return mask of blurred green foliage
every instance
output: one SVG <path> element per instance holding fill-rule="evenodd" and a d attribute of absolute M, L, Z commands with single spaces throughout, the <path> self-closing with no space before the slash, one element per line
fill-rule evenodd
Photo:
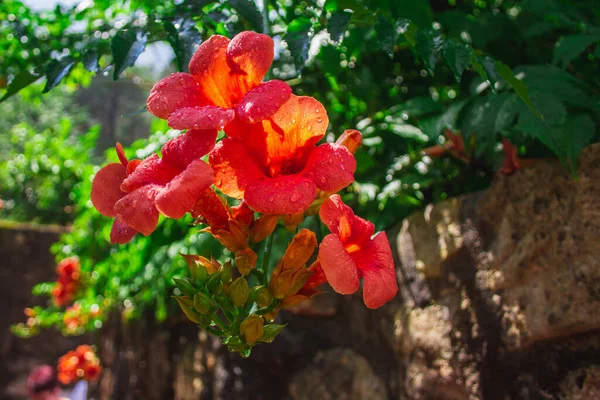
<path fill-rule="evenodd" d="M 597 73 L 600 54 L 600 6 L 595 0 L 444 0 L 340 0 L 266 1 L 267 11 L 247 0 L 227 1 L 192 0 L 176 1 L 106 1 L 84 2 L 74 8 L 35 13 L 13 0 L 0 4 L 0 31 L 7 39 L 0 43 L 0 76 L 6 85 L 4 99 L 43 76 L 52 97 L 64 82 L 73 87 L 99 71 L 119 79 L 152 42 L 167 42 L 174 51 L 173 67 L 183 71 L 199 42 L 216 33 L 230 37 L 247 28 L 271 33 L 275 38 L 277 55 L 270 76 L 289 82 L 295 94 L 314 96 L 326 106 L 330 121 L 328 140 L 336 138 L 344 129 L 356 128 L 364 132 L 364 144 L 356 154 L 358 165 L 355 182 L 344 194 L 344 199 L 360 215 L 375 222 L 378 229 L 387 229 L 424 204 L 488 187 L 502 162 L 501 139 L 507 138 L 518 147 L 520 157 L 557 157 L 572 173 L 576 171 L 577 158 L 583 147 L 597 141 L 600 116 L 600 78 Z M 164 220 L 154 234 L 118 248 L 107 243 L 111 220 L 100 216 L 89 204 L 90 179 L 95 168 L 82 165 L 82 185 L 74 193 L 79 213 L 72 230 L 54 248 L 57 256 L 78 255 L 90 280 L 80 302 L 114 305 L 135 317 L 151 309 L 159 319 L 165 319 L 174 303 L 167 297 L 173 292 L 172 277 L 187 274 L 179 251 L 224 257 L 209 234 L 198 235 L 187 220 Z M 423 157 L 423 149 L 444 143 L 446 129 L 462 134 L 466 157 Z M 162 122 L 155 121 L 149 141 L 138 141 L 126 152 L 140 157 L 158 149 L 173 133 Z"/>

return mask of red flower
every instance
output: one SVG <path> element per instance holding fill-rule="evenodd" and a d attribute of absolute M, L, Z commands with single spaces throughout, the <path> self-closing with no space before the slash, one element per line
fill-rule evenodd
<path fill-rule="evenodd" d="M 500 174 L 506 175 L 510 175 L 522 167 L 518 155 L 518 148 L 511 143 L 508 139 L 504 138 L 503 137 L 502 141 L 504 153 L 503 165 L 499 171 Z"/>
<path fill-rule="evenodd" d="M 217 134 L 217 130 L 190 130 L 169 141 L 161 148 L 162 158 L 154 154 L 142 161 L 138 160 L 127 161 L 121 146 L 117 143 L 116 150 L 121 163 L 111 163 L 102 168 L 95 176 L 92 186 L 91 201 L 101 214 L 115 218 L 111 234 L 111 243 L 127 243 L 138 231 L 147 236 L 154 231 L 158 222 L 159 212 L 170 218 L 180 218 L 193 208 L 197 200 L 207 188 L 211 186 L 213 178 L 213 171 L 201 158 L 213 148 Z"/>
<path fill-rule="evenodd" d="M 363 296 L 365 305 L 370 308 L 378 308 L 394 297 L 398 290 L 395 273 L 395 268 L 389 243 L 384 232 L 374 236 L 374 224 L 354 215 L 352 209 L 343 203 L 339 195 L 333 195 L 322 204 L 320 212 L 320 218 L 329 228 L 332 234 L 326 235 L 320 246 L 318 257 L 327 280 L 335 291 L 341 294 L 350 294 L 356 292 L 360 284 L 360 278 L 364 278 Z"/>
<path fill-rule="evenodd" d="M 87 345 L 81 345 L 74 350 L 68 352 L 59 359 L 57 368 L 58 372 L 58 378 L 61 383 L 67 385 L 75 382 L 81 379 L 86 380 L 94 380 L 98 378 L 102 370 L 99 360 L 92 348 Z"/>
<path fill-rule="evenodd" d="M 74 258 L 65 258 L 57 266 L 56 271 L 58 276 L 56 284 L 52 291 L 53 302 L 60 307 L 65 305 L 73 300 L 76 292 L 79 288 L 80 282 L 80 265 L 78 260 Z"/>
<path fill-rule="evenodd" d="M 292 96 L 272 117 L 253 125 L 234 123 L 225 128 L 229 136 L 216 145 L 208 158 L 215 172 L 215 185 L 226 195 L 236 198 L 243 198 L 252 209 L 267 214 L 297 214 L 306 210 L 315 198 L 318 189 L 328 192 L 336 192 L 350 184 L 354 179 L 353 175 L 356 168 L 356 161 L 347 148 L 340 144 L 328 143 L 316 146 L 317 142 L 322 139 L 326 131 L 328 120 L 324 107 L 314 98 Z"/>
<path fill-rule="evenodd" d="M 291 89 L 285 82 L 277 80 L 260 83 L 272 63 L 274 54 L 274 45 L 272 39 L 266 35 L 245 31 L 235 36 L 231 41 L 227 38 L 219 35 L 213 35 L 197 49 L 189 64 L 189 73 L 175 73 L 161 80 L 153 87 L 147 102 L 148 110 L 160 118 L 168 120 L 169 126 L 176 129 L 213 129 L 225 126 L 236 117 L 243 123 L 256 123 L 274 114 L 277 110 L 290 97 Z"/>

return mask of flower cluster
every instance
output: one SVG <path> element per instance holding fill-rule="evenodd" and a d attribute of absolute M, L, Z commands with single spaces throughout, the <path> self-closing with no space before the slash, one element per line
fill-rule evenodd
<path fill-rule="evenodd" d="M 354 153 L 361 144 L 361 133 L 355 130 L 346 130 L 335 143 L 321 143 L 329 126 L 325 106 L 314 98 L 294 95 L 286 83 L 278 80 L 262 81 L 273 60 L 274 46 L 270 36 L 244 31 L 231 40 L 216 34 L 201 45 L 190 61 L 189 72 L 172 74 L 154 85 L 147 102 L 147 109 L 175 129 L 188 130 L 163 145 L 160 157 L 154 154 L 143 160 L 128 160 L 120 144 L 115 148 L 120 162 L 104 166 L 94 177 L 91 199 L 100 213 L 115 218 L 111 235 L 112 243 L 126 243 L 138 233 L 149 235 L 156 227 L 160 214 L 170 218 L 182 218 L 187 212 L 235 256 L 225 264 L 197 255 L 185 255 L 193 279 L 175 279 L 180 295 L 175 297 L 188 318 L 223 338 L 231 350 L 246 354 L 255 343 L 271 341 L 283 326 L 271 323 L 279 310 L 292 306 L 318 293 L 316 287 L 328 282 L 337 293 L 353 294 L 364 280 L 363 298 L 367 308 L 378 308 L 397 294 L 395 267 L 385 233 L 375 234 L 373 224 L 355 215 L 336 193 L 353 183 L 356 164 Z M 280 220 L 290 232 L 296 232 L 306 216 L 317 214 L 331 232 L 319 244 L 315 232 L 302 228 L 291 240 L 283 257 L 271 269 L 269 257 L 273 234 Z M 225 136 L 217 141 L 219 129 Z"/>
<path fill-rule="evenodd" d="M 55 304 L 60 307 L 64 306 L 72 301 L 73 301 L 75 295 L 80 286 L 81 282 L 80 265 L 78 260 L 74 258 L 66 258 L 59 263 L 56 270 L 58 277 L 57 281 L 52 291 L 52 297 Z"/>
<path fill-rule="evenodd" d="M 93 349 L 87 345 L 82 345 L 73 350 L 68 352 L 59 359 L 57 368 L 58 372 L 58 379 L 62 384 L 67 385 L 82 380 L 92 381 L 98 379 L 99 376 L 102 370 L 99 359 Z"/>
<path fill-rule="evenodd" d="M 102 317 L 102 313 L 98 305 L 94 304 L 90 306 L 84 307 L 79 303 L 76 303 L 66 309 L 63 316 L 63 329 L 64 333 L 70 335 L 82 333 L 82 328 L 86 326 L 88 323 L 93 322 Z"/>

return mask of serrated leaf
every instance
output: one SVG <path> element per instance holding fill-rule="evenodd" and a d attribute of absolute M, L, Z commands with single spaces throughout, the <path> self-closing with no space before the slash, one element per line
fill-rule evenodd
<path fill-rule="evenodd" d="M 113 79 L 117 80 L 120 74 L 128 67 L 133 65 L 139 56 L 145 49 L 147 41 L 147 34 L 131 29 L 122 29 L 114 37 L 111 44 L 111 49 L 113 57 L 114 70 L 113 73 Z"/>
<path fill-rule="evenodd" d="M 460 82 L 463 72 L 469 65 L 472 53 L 472 48 L 467 44 L 458 42 L 450 39 L 445 42 L 443 50 L 443 55 L 457 82 Z"/>
<path fill-rule="evenodd" d="M 444 129 L 456 129 L 458 126 L 459 115 L 467 103 L 467 99 L 450 105 L 443 114 L 436 116 L 420 120 L 417 125 L 429 138 L 431 140 L 437 139 Z"/>
<path fill-rule="evenodd" d="M 514 74 L 511 69 L 507 65 L 497 61 L 496 66 L 496 70 L 499 76 L 503 78 L 512 88 L 523 101 L 531 110 L 534 114 L 540 118 L 542 118 L 542 116 L 535 108 L 530 98 L 528 89 L 524 82 L 516 78 Z"/>
<path fill-rule="evenodd" d="M 591 45 L 599 41 L 600 37 L 599 35 L 589 34 L 572 34 L 574 35 L 564 36 L 556 43 L 553 56 L 553 64 L 558 65 L 563 69 L 567 67 L 570 62 L 576 58 L 582 53 Z"/>
<path fill-rule="evenodd" d="M 243 18 L 249 22 L 255 27 L 257 31 L 262 32 L 264 28 L 264 23 L 263 18 L 261 13 L 256 6 L 255 2 L 247 0 L 229 0 L 227 3 L 239 13 Z"/>
<path fill-rule="evenodd" d="M 424 61 L 425 65 L 431 74 L 433 75 L 436 64 L 442 51 L 443 39 L 439 32 L 432 30 L 419 30 L 416 34 L 415 38 L 416 42 L 415 49 L 420 58 Z"/>
<path fill-rule="evenodd" d="M 352 16 L 352 12 L 340 11 L 336 11 L 332 13 L 332 14 L 328 24 L 328 29 L 330 36 L 331 40 L 338 44 L 342 42 L 343 38 L 348 26 L 348 24 Z"/>
<path fill-rule="evenodd" d="M 567 110 L 557 97 L 548 93 L 533 92 L 531 96 L 533 104 L 543 116 L 543 120 L 539 118 L 527 107 L 520 107 L 517 128 L 530 137 L 536 138 L 561 158 L 564 153 L 564 148 L 560 145 L 562 133 L 562 125 L 564 124 L 567 114 Z"/>
<path fill-rule="evenodd" d="M 76 63 L 75 59 L 71 57 L 65 57 L 60 60 L 53 60 L 46 66 L 45 73 L 47 80 L 46 84 L 43 90 L 43 93 L 46 93 L 59 84 L 61 80 L 67 76 L 70 72 Z"/>
<path fill-rule="evenodd" d="M 301 17 L 294 20 L 288 25 L 284 39 L 287 43 L 290 51 L 294 58 L 296 66 L 301 69 L 308 58 L 308 54 L 310 42 L 309 34 L 312 27 L 312 22 L 307 17 Z"/>
<path fill-rule="evenodd" d="M 498 110 L 494 124 L 494 132 L 499 133 L 507 130 L 514 125 L 516 119 L 518 115 L 519 105 L 520 100 L 518 95 L 514 94 L 509 94 L 505 99 L 502 104 Z"/>
<path fill-rule="evenodd" d="M 568 141 L 566 157 L 570 162 L 571 166 L 575 167 L 580 154 L 584 147 L 591 143 L 596 133 L 595 130 L 595 124 L 589 115 L 579 115 L 568 119 L 567 124 L 566 123 L 564 138 Z"/>
<path fill-rule="evenodd" d="M 83 56 L 82 61 L 83 65 L 85 69 L 91 72 L 98 72 L 99 68 L 99 56 L 98 52 L 96 48 L 92 48 L 87 50 Z"/>
<path fill-rule="evenodd" d="M 377 35 L 379 46 L 386 52 L 390 58 L 393 57 L 394 50 L 394 46 L 398 37 L 398 35 L 391 21 L 384 17 L 379 16 L 376 23 L 374 28 Z"/>
<path fill-rule="evenodd" d="M 8 86 L 6 91 L 0 100 L 2 102 L 17 93 L 22 89 L 26 87 L 39 79 L 41 77 L 38 75 L 32 74 L 27 71 L 23 71 L 16 75 Z"/>
<path fill-rule="evenodd" d="M 178 28 L 170 21 L 163 21 L 163 27 L 167 35 L 167 40 L 171 46 L 175 54 L 178 70 L 181 72 L 187 72 L 188 64 L 190 60 L 201 41 L 201 36 L 194 21 L 179 19 L 177 22 Z"/>
<path fill-rule="evenodd" d="M 390 130 L 397 135 L 403 138 L 420 142 L 424 143 L 428 141 L 428 136 L 423 133 L 418 127 L 408 124 L 400 124 L 394 123 L 390 125 Z"/>
<path fill-rule="evenodd" d="M 483 68 L 486 74 L 487 79 L 490 83 L 492 90 L 494 90 L 496 84 L 499 80 L 500 77 L 496 69 L 496 61 L 492 57 L 486 56 L 482 57 L 478 56 L 476 58 L 478 62 Z"/>
<path fill-rule="evenodd" d="M 442 104 L 438 101 L 436 101 L 430 97 L 415 97 L 407 100 L 391 108 L 390 111 L 394 113 L 402 112 L 407 114 L 409 118 L 420 117 L 424 115 L 441 112 L 443 109 Z"/>

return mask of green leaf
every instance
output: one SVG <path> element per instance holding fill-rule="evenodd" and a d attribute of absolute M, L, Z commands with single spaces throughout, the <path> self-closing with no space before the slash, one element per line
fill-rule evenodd
<path fill-rule="evenodd" d="M 531 95 L 533 104 L 540 112 L 543 116 L 542 120 L 528 108 L 523 106 L 519 111 L 517 128 L 530 137 L 536 138 L 556 154 L 559 158 L 564 159 L 564 148 L 561 144 L 562 129 L 561 125 L 563 125 L 567 116 L 567 110 L 557 97 L 549 93 L 535 92 Z"/>
<path fill-rule="evenodd" d="M 167 35 L 167 40 L 171 46 L 175 54 L 178 70 L 181 72 L 186 72 L 189 62 L 201 40 L 201 36 L 194 21 L 179 19 L 177 22 L 178 28 L 170 21 L 163 21 L 163 27 Z"/>
<path fill-rule="evenodd" d="M 431 30 L 419 30 L 416 35 L 416 51 L 420 58 L 424 61 L 425 65 L 431 74 L 433 75 L 436 64 L 442 50 L 443 39 L 438 31 Z"/>
<path fill-rule="evenodd" d="M 390 130 L 397 135 L 403 138 L 420 142 L 424 143 L 428 141 L 428 136 L 423 133 L 418 127 L 409 124 L 405 124 L 392 123 L 390 126 Z"/>
<path fill-rule="evenodd" d="M 261 13 L 256 6 L 255 2 L 247 0 L 229 0 L 227 3 L 234 9 L 246 20 L 252 24 L 256 29 L 258 31 L 262 32 L 264 28 L 264 23 L 263 18 Z"/>
<path fill-rule="evenodd" d="M 512 93 L 507 96 L 498 110 L 494 124 L 494 133 L 500 133 L 507 130 L 513 126 L 518 115 L 519 105 L 521 101 L 517 94 Z"/>
<path fill-rule="evenodd" d="M 270 343 L 274 341 L 275 337 L 288 325 L 274 324 L 269 324 L 264 326 L 264 332 L 263 336 L 259 339 L 259 342 Z"/>
<path fill-rule="evenodd" d="M 65 57 L 60 60 L 52 60 L 46 68 L 45 73 L 47 80 L 43 93 L 46 93 L 59 84 L 62 79 L 68 75 L 77 62 L 74 58 L 70 57 Z"/>
<path fill-rule="evenodd" d="M 460 82 L 463 73 L 470 63 L 472 52 L 472 48 L 467 44 L 461 43 L 451 39 L 445 42 L 443 50 L 443 55 L 457 82 Z"/>
<path fill-rule="evenodd" d="M 574 35 L 564 36 L 556 43 L 553 56 L 553 64 L 558 65 L 563 69 L 567 67 L 570 62 L 576 58 L 590 46 L 600 40 L 600 35 L 596 34 L 572 34 Z"/>
<path fill-rule="evenodd" d="M 390 111 L 395 114 L 398 113 L 406 113 L 410 119 L 411 118 L 420 117 L 426 115 L 441 112 L 443 109 L 442 104 L 438 101 L 435 100 L 430 97 L 413 97 L 391 108 Z"/>
<path fill-rule="evenodd" d="M 112 79 L 117 80 L 120 74 L 128 67 L 133 65 L 139 56 L 145 49 L 147 38 L 147 34 L 131 29 L 124 29 L 117 32 L 112 41 L 111 47 L 113 58 L 114 70 Z"/>
<path fill-rule="evenodd" d="M 310 42 L 309 33 L 312 27 L 312 24 L 309 18 L 301 17 L 294 20 L 289 24 L 283 39 L 287 42 L 289 49 L 293 56 L 297 67 L 301 69 L 308 58 L 308 54 Z"/>
<path fill-rule="evenodd" d="M 393 57 L 394 50 L 394 46 L 398 37 L 398 35 L 391 21 L 386 18 L 379 16 L 376 23 L 374 28 L 377 35 L 379 46 L 386 52 L 390 58 Z"/>
<path fill-rule="evenodd" d="M 492 90 L 494 90 L 496 84 L 499 80 L 500 77 L 496 69 L 496 62 L 493 58 L 488 56 L 482 57 L 476 56 L 478 63 L 482 65 L 483 69 L 486 73 L 487 79 L 490 83 Z"/>
<path fill-rule="evenodd" d="M 91 48 L 86 51 L 83 56 L 82 61 L 83 65 L 85 69 L 91 72 L 98 72 L 99 68 L 99 56 L 98 52 L 96 48 Z"/>
<path fill-rule="evenodd" d="M 0 100 L 0 103 L 4 101 L 21 90 L 34 82 L 41 77 L 38 75 L 32 74 L 27 71 L 23 71 L 16 75 L 8 86 L 6 91 Z"/>
<path fill-rule="evenodd" d="M 458 126 L 459 115 L 467 103 L 467 99 L 462 101 L 451 104 L 444 113 L 438 116 L 423 119 L 419 121 L 418 126 L 429 138 L 431 140 L 437 139 L 444 129 L 456 129 Z"/>
<path fill-rule="evenodd" d="M 576 167 L 579 156 L 584 147 L 591 143 L 595 136 L 595 124 L 589 115 L 580 115 L 569 118 L 565 127 L 565 133 L 563 137 L 568 140 L 566 157 L 570 161 L 571 166 Z"/>
<path fill-rule="evenodd" d="M 332 13 L 332 14 L 328 24 L 328 30 L 330 34 L 331 40 L 338 44 L 342 42 L 350 20 L 352 16 L 352 12 L 340 11 L 336 11 Z"/>
<path fill-rule="evenodd" d="M 530 98 L 528 89 L 524 82 L 516 78 L 511 69 L 507 65 L 502 63 L 498 61 L 496 64 L 496 70 L 499 76 L 503 78 L 531 110 L 532 112 L 540 118 L 542 118 L 542 116 L 535 108 L 532 103 Z"/>

